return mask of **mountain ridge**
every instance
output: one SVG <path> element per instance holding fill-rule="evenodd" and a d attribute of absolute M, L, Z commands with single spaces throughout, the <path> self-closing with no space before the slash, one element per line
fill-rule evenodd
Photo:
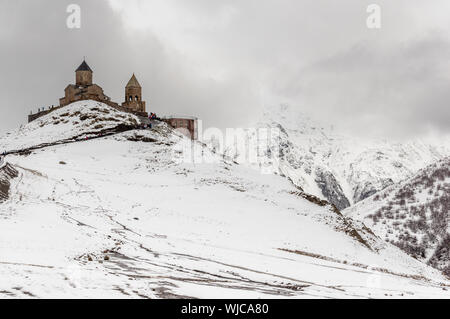
<path fill-rule="evenodd" d="M 340 209 L 344 209 L 360 201 L 393 184 L 401 181 L 413 175 L 414 173 L 432 163 L 450 155 L 450 138 L 445 137 L 440 140 L 419 139 L 401 143 L 390 143 L 386 141 L 353 137 L 337 133 L 332 129 L 327 129 L 298 111 L 286 105 L 281 105 L 267 110 L 255 126 L 262 128 L 272 128 L 279 129 L 280 135 L 274 138 L 268 149 L 276 149 L 280 145 L 280 161 L 278 167 L 274 168 L 273 173 L 282 174 L 290 178 L 297 185 L 309 193 L 327 200 Z"/>
<path fill-rule="evenodd" d="M 449 218 L 450 206 L 450 157 L 432 164 L 421 170 L 410 178 L 397 184 L 393 185 L 371 197 L 344 211 L 345 215 L 362 221 L 370 226 L 379 235 L 387 241 L 397 246 L 412 256 L 442 271 L 450 277 L 450 252 L 449 248 L 450 232 Z"/>

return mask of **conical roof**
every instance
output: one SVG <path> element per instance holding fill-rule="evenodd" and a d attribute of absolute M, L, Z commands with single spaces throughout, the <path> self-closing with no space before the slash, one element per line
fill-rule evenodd
<path fill-rule="evenodd" d="M 76 73 L 78 71 L 88 71 L 93 72 L 86 62 L 85 59 L 80 66 L 76 69 Z"/>
<path fill-rule="evenodd" d="M 127 87 L 134 87 L 141 88 L 141 87 L 137 79 L 134 74 L 133 74 L 131 78 L 126 86 Z"/>

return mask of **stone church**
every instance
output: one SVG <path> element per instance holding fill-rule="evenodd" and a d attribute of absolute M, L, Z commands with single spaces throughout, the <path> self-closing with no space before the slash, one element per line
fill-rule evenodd
<path fill-rule="evenodd" d="M 103 102 L 110 102 L 110 98 L 104 94 L 103 89 L 98 85 L 93 83 L 93 72 L 86 62 L 85 60 L 75 71 L 76 75 L 76 79 L 75 84 L 69 84 L 65 89 L 65 97 L 60 99 L 60 106 L 64 106 L 77 101 L 84 100 L 97 100 Z"/>
<path fill-rule="evenodd" d="M 120 105 L 110 99 L 99 85 L 93 83 L 93 72 L 85 60 L 81 64 L 75 71 L 75 84 L 69 84 L 65 89 L 65 96 L 59 100 L 60 105 L 55 107 L 40 108 L 36 114 L 31 113 L 28 117 L 28 123 L 55 110 L 75 102 L 85 100 L 93 100 L 101 102 L 119 110 L 132 113 L 143 118 L 148 119 L 148 114 L 146 111 L 146 102 L 142 100 L 142 88 L 134 73 L 125 87 L 125 93 L 124 102 Z M 160 120 L 165 122 L 172 127 L 179 130 L 184 134 L 192 139 L 197 139 L 198 131 L 197 118 L 193 117 L 179 116 L 162 117 Z"/>
<path fill-rule="evenodd" d="M 145 101 L 142 101 L 142 89 L 139 83 L 134 74 L 133 74 L 131 78 L 125 88 L 125 102 L 121 106 L 132 110 L 138 112 L 146 112 L 146 105 Z"/>
<path fill-rule="evenodd" d="M 75 84 L 69 84 L 65 90 L 65 97 L 60 99 L 60 106 L 64 106 L 77 101 L 84 100 L 94 100 L 99 101 L 114 107 L 120 107 L 117 103 L 111 101 L 110 97 L 104 94 L 103 89 L 98 85 L 93 83 L 93 71 L 84 60 L 81 65 L 76 70 L 76 79 Z M 142 101 L 142 89 L 134 73 L 125 88 L 125 99 L 121 106 L 124 108 L 134 112 L 145 113 L 146 111 L 145 101 Z"/>

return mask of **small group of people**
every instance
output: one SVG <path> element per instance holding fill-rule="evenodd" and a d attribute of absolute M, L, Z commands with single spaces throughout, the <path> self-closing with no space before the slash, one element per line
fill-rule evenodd
<path fill-rule="evenodd" d="M 160 120 L 160 118 L 155 114 L 157 113 L 150 112 L 148 118 L 150 121 L 155 120 Z M 147 124 L 142 128 L 147 129 L 152 129 L 152 124 L 151 122 Z"/>
<path fill-rule="evenodd" d="M 41 107 L 43 108 L 38 108 L 38 113 L 43 112 L 46 110 L 46 107 Z M 55 108 L 53 104 L 52 106 L 50 106 L 49 105 L 48 110 L 51 110 Z M 32 114 L 32 111 L 30 111 L 30 114 Z"/>

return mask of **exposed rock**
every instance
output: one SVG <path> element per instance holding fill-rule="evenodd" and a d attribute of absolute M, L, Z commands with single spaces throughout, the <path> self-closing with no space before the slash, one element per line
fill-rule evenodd
<path fill-rule="evenodd" d="M 356 203 L 370 197 L 376 193 L 394 184 L 393 180 L 389 178 L 390 179 L 380 179 L 375 182 L 377 183 L 369 182 L 363 182 L 357 185 L 354 190 L 354 202 Z"/>
<path fill-rule="evenodd" d="M 9 198 L 9 193 L 11 184 L 10 181 L 18 176 L 18 172 L 14 167 L 7 163 L 1 168 L 0 169 L 0 204 Z"/>
<path fill-rule="evenodd" d="M 350 206 L 350 202 L 349 201 L 344 194 L 340 185 L 333 174 L 318 168 L 316 171 L 316 177 L 315 181 L 321 190 L 323 195 L 328 201 L 334 205 L 340 210 L 344 209 Z"/>

